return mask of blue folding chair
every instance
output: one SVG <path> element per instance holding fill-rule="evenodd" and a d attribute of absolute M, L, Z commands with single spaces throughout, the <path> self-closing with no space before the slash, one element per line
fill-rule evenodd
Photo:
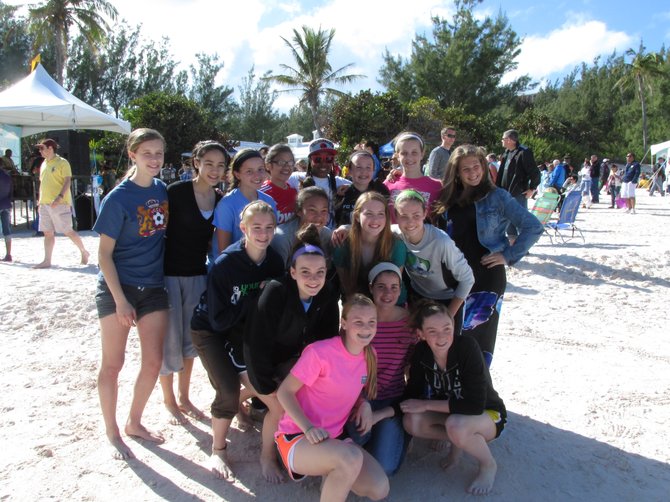
<path fill-rule="evenodd" d="M 550 221 L 545 224 L 545 228 L 553 230 L 554 237 L 559 238 L 564 243 L 575 237 L 575 231 L 577 231 L 585 244 L 585 239 L 582 232 L 574 223 L 581 203 L 581 192 L 574 190 L 567 194 L 563 202 L 557 221 Z M 566 238 L 562 231 L 567 231 L 571 232 L 570 237 Z M 548 232 L 550 239 L 553 245 L 552 235 Z"/>

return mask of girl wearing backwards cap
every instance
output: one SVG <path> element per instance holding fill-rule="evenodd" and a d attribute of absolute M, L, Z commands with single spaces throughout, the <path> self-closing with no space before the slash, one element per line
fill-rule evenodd
<path fill-rule="evenodd" d="M 272 280 L 266 285 L 250 318 L 245 335 L 244 346 L 245 361 L 248 366 L 250 380 L 259 397 L 269 408 L 263 420 L 261 464 L 264 478 L 271 482 L 280 482 L 283 478 L 277 465 L 273 437 L 283 410 L 276 397 L 277 388 L 299 357 L 304 347 L 315 341 L 336 336 L 339 328 L 339 314 L 337 293 L 333 287 L 326 283 L 326 259 L 320 245 L 319 231 L 317 225 L 311 224 L 298 232 L 298 241 L 292 254 L 290 274 L 279 280 Z"/>
<path fill-rule="evenodd" d="M 276 204 L 273 198 L 259 190 L 266 178 L 265 161 L 257 150 L 247 148 L 238 151 L 231 161 L 229 174 L 231 189 L 219 202 L 215 209 L 213 222 L 216 229 L 215 235 L 217 239 L 213 239 L 213 253 L 214 259 L 232 243 L 237 242 L 242 236 L 240 225 L 240 213 L 247 204 L 256 200 L 261 200 L 267 203 L 276 211 Z"/>

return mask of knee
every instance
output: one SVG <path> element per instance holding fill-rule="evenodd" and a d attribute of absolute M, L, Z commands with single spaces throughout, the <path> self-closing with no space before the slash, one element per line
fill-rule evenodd
<path fill-rule="evenodd" d="M 420 418 L 419 414 L 415 413 L 406 413 L 403 417 L 403 427 L 407 433 L 413 436 L 417 435 L 420 428 L 419 426 Z"/>
<path fill-rule="evenodd" d="M 368 499 L 375 500 L 381 500 L 387 497 L 389 493 L 390 489 L 390 485 L 388 476 L 384 475 L 379 477 L 370 487 L 369 491 L 366 495 Z"/>
<path fill-rule="evenodd" d="M 458 447 L 461 447 L 465 439 L 467 432 L 466 421 L 466 417 L 459 415 L 452 415 L 447 418 L 445 426 L 449 440 Z"/>
<path fill-rule="evenodd" d="M 98 378 L 99 380 L 112 379 L 118 379 L 118 376 L 123 367 L 124 363 L 124 357 L 116 360 L 103 360 L 100 367 Z"/>
<path fill-rule="evenodd" d="M 362 468 L 364 457 L 362 452 L 359 447 L 349 443 L 344 443 L 343 447 L 336 461 L 335 469 L 347 475 L 347 477 L 353 481 L 357 478 Z"/>

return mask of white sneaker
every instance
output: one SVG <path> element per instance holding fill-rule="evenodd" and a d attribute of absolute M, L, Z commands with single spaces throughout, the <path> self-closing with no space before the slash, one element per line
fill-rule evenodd
<path fill-rule="evenodd" d="M 636 212 L 635 208 L 632 208 L 631 210 L 631 214 L 636 214 Z"/>

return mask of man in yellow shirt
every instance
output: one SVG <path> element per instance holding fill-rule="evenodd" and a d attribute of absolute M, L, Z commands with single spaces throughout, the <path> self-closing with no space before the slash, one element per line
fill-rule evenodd
<path fill-rule="evenodd" d="M 44 260 L 32 268 L 50 268 L 55 240 L 55 232 L 61 232 L 71 239 L 81 253 L 81 264 L 88 264 L 89 253 L 85 248 L 80 236 L 73 230 L 71 213 L 72 201 L 70 189 L 72 174 L 69 162 L 57 154 L 58 145 L 54 139 L 46 139 L 36 145 L 44 159 L 40 171 L 39 218 L 39 230 L 44 233 L 44 245 L 45 253 Z"/>

